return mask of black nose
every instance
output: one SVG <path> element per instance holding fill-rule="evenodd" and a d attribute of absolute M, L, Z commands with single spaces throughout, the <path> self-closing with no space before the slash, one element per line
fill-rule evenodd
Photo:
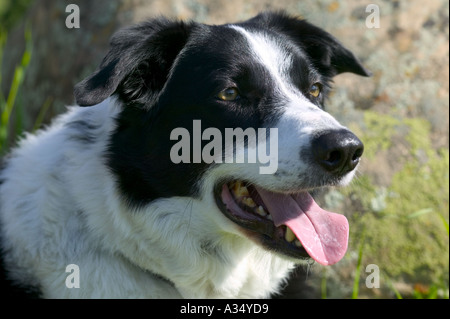
<path fill-rule="evenodd" d="M 364 145 L 353 133 L 347 130 L 340 130 L 336 131 L 329 131 L 321 135 L 313 140 L 312 143 L 313 154 L 315 161 L 328 171 L 337 174 L 344 174 L 353 170 L 357 165 L 364 150 Z"/>

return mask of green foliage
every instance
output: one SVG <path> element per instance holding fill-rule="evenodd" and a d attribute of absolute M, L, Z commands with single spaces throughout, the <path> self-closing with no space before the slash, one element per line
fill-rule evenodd
<path fill-rule="evenodd" d="M 403 159 L 397 158 L 391 159 L 403 163 L 402 168 L 394 174 L 390 185 L 384 189 L 374 185 L 369 176 L 360 177 L 357 182 L 345 191 L 345 195 L 358 204 L 361 212 L 351 216 L 351 237 L 356 238 L 365 230 L 365 243 L 364 254 L 365 264 L 373 263 L 378 265 L 383 273 L 392 280 L 423 284 L 428 287 L 447 287 L 440 290 L 448 292 L 449 254 L 448 228 L 449 208 L 449 149 L 436 150 L 432 148 L 430 137 L 430 126 L 426 120 L 418 118 L 399 120 L 387 115 L 367 112 L 365 118 L 365 127 L 370 130 L 361 134 L 370 156 L 373 160 L 377 151 L 390 149 L 397 146 L 391 141 L 395 140 L 408 145 L 408 153 Z M 374 200 L 383 202 L 374 208 Z M 378 165 L 374 161 L 369 165 Z M 357 252 L 359 247 L 352 247 Z"/>
<path fill-rule="evenodd" d="M 31 59 L 32 49 L 32 41 L 31 28 L 27 26 L 25 33 L 26 47 L 22 57 L 21 62 L 15 69 L 12 81 L 8 95 L 6 99 L 0 91 L 0 154 L 5 151 L 8 138 L 8 134 L 10 119 L 20 87 L 23 82 L 26 70 Z M 1 60 L 3 51 L 7 36 L 5 30 L 0 30 L 0 62 Z M 18 115 L 17 119 L 18 123 L 22 122 L 22 116 Z M 0 76 L 0 85 L 2 79 Z M 22 125 L 18 125 L 19 129 Z M 1 68 L 0 73 L 1 75 Z"/>
<path fill-rule="evenodd" d="M 373 159 L 375 155 L 378 151 L 389 149 L 392 145 L 394 136 L 396 136 L 401 124 L 400 120 L 389 116 L 382 116 L 375 112 L 368 111 L 364 113 L 364 127 L 359 129 L 355 127 L 355 131 L 359 131 L 357 135 L 363 138 L 365 149 L 364 156 L 369 159 Z"/>
<path fill-rule="evenodd" d="M 22 18 L 23 15 L 26 10 L 31 4 L 34 0 L 0 0 L 0 19 L 3 30 L 9 30 L 18 20 Z"/>

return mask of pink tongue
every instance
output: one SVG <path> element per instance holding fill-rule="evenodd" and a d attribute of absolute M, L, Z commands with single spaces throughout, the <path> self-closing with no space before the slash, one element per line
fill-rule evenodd
<path fill-rule="evenodd" d="M 349 228 L 348 222 L 345 216 L 329 212 L 320 208 L 308 192 L 303 192 L 291 195 L 276 193 L 265 190 L 257 187 L 257 190 L 273 219 L 275 226 L 285 225 L 290 228 L 302 244 L 305 249 L 312 258 L 322 265 L 331 265 L 337 263 L 345 254 L 347 249 Z"/>

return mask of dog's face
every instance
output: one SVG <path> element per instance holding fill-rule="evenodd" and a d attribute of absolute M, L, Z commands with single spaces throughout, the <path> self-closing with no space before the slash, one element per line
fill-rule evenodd
<path fill-rule="evenodd" d="M 348 225 L 345 217 L 322 210 L 307 192 L 321 187 L 343 185 L 351 181 L 363 150 L 362 142 L 322 109 L 333 76 L 343 72 L 350 72 L 365 76 L 369 75 L 354 56 L 329 34 L 305 21 L 278 14 L 266 13 L 239 24 L 217 26 L 156 20 L 118 32 L 112 39 L 112 47 L 96 72 L 76 86 L 75 94 L 80 106 L 96 105 L 113 94 L 124 105 L 106 155 L 108 165 L 117 179 L 118 187 L 128 205 L 142 207 L 156 199 L 181 196 L 202 198 L 214 204 L 208 216 L 218 223 L 230 223 L 238 233 L 270 249 L 295 258 L 310 256 L 322 264 L 332 264 L 341 259 L 347 247 Z M 175 164 L 173 157 L 178 135 L 173 133 L 180 128 L 189 135 L 189 154 Z M 247 134 L 242 148 L 237 147 L 237 139 L 226 143 L 227 128 L 257 133 L 256 140 L 251 140 Z M 262 156 L 270 153 L 271 162 L 265 162 L 266 173 L 261 172 L 261 161 L 248 161 L 251 151 Z M 214 137 L 223 138 L 211 161 L 204 158 L 214 149 L 209 147 Z M 247 156 L 247 161 L 237 162 L 236 152 Z M 177 148 L 176 155 L 183 149 Z"/>

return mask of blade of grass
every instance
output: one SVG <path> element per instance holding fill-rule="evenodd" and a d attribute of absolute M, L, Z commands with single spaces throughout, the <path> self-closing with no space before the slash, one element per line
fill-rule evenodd
<path fill-rule="evenodd" d="M 438 214 L 440 218 L 441 219 L 446 231 L 447 235 L 449 235 L 449 224 L 448 222 L 442 214 L 438 213 Z"/>
<path fill-rule="evenodd" d="M 21 96 L 19 96 L 19 100 L 16 100 L 15 107 L 14 106 L 15 112 L 15 127 L 14 136 L 19 136 L 23 133 L 24 129 L 25 113 L 24 115 L 23 101 L 21 104 Z"/>
<path fill-rule="evenodd" d="M 1 89 L 2 81 L 2 66 L 3 56 L 3 52 L 7 37 L 7 31 L 0 27 L 0 87 Z M 6 102 L 4 96 L 2 92 L 2 90 L 0 90 L 0 115 L 3 110 Z"/>
<path fill-rule="evenodd" d="M 40 128 L 42 124 L 44 117 L 51 105 L 53 101 L 54 100 L 50 97 L 47 97 L 43 105 L 40 109 L 39 113 L 34 124 L 33 129 L 32 131 L 34 132 Z"/>
<path fill-rule="evenodd" d="M 385 274 L 383 274 L 383 277 L 387 283 L 394 293 L 397 299 L 403 299 L 402 295 L 400 293 L 395 287 L 389 277 Z"/>
<path fill-rule="evenodd" d="M 407 218 L 411 219 L 419 217 L 419 216 L 427 214 L 433 212 L 433 209 L 431 208 L 425 208 L 417 211 L 406 216 Z"/>
<path fill-rule="evenodd" d="M 23 53 L 20 65 L 16 66 L 14 73 L 13 78 L 9 92 L 5 103 L 0 116 L 0 150 L 2 147 L 2 145 L 6 144 L 7 138 L 9 120 L 12 112 L 14 108 L 15 101 L 20 87 L 23 82 L 25 72 L 31 59 L 32 49 L 32 40 L 31 29 L 28 25 L 25 29 L 25 37 L 26 45 L 25 52 Z"/>
<path fill-rule="evenodd" d="M 354 283 L 353 284 L 352 299 L 357 299 L 359 294 L 359 284 L 361 272 L 362 259 L 365 240 L 365 228 L 362 233 L 361 240 L 358 253 L 358 258 L 357 265 L 355 273 Z"/>
<path fill-rule="evenodd" d="M 327 276 L 326 272 L 327 272 L 326 268 L 323 268 L 321 282 L 321 298 L 323 299 L 327 299 Z"/>

